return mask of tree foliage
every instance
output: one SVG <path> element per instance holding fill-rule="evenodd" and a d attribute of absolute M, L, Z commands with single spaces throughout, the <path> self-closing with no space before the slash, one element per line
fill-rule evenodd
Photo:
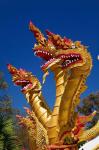
<path fill-rule="evenodd" d="M 91 114 L 95 109 L 97 112 L 95 116 L 92 121 L 88 124 L 90 128 L 91 127 L 99 120 L 99 92 L 95 92 L 97 93 L 92 93 L 88 96 L 82 99 L 80 107 L 79 105 L 77 109 L 79 110 L 77 111 L 84 115 L 88 115 Z"/>
<path fill-rule="evenodd" d="M 15 126 L 14 122 L 15 124 L 15 119 L 14 121 L 15 116 L 13 112 L 15 112 L 13 108 L 12 109 L 11 98 L 6 94 L 2 96 L 2 91 L 8 88 L 8 85 L 6 81 L 4 80 L 3 75 L 0 71 L 0 92 L 1 90 L 0 95 L 1 93 L 0 98 L 0 150 L 21 150 L 21 143 L 19 139 L 16 134 Z"/>
<path fill-rule="evenodd" d="M 3 115 L 0 114 L 0 150 L 21 150 L 19 148 L 19 144 L 20 144 L 18 140 L 17 141 L 17 137 L 14 131 L 13 125 L 13 121 L 12 118 L 7 118 Z"/>

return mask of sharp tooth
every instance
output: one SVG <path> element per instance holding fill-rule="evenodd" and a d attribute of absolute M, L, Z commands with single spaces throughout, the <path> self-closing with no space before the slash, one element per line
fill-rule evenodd
<path fill-rule="evenodd" d="M 72 62 L 70 61 L 67 63 L 70 64 Z"/>
<path fill-rule="evenodd" d="M 34 55 L 36 55 L 36 51 L 35 50 Z"/>
<path fill-rule="evenodd" d="M 38 46 L 36 45 L 38 44 L 34 44 L 34 47 Z"/>

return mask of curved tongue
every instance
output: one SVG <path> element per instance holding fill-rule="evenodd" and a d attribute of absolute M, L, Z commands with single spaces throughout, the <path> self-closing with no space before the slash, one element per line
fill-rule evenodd
<path fill-rule="evenodd" d="M 50 74 L 48 73 L 50 72 L 46 71 L 43 76 L 43 84 L 45 83 L 46 77 Z"/>
<path fill-rule="evenodd" d="M 44 66 L 43 64 L 42 70 L 44 71 L 43 80 L 43 85 L 45 82 L 46 78 L 49 74 L 48 69 L 52 67 L 56 64 L 60 62 L 61 60 L 62 59 L 58 59 L 54 58 L 52 59 L 46 63 L 45 64 Z"/>
<path fill-rule="evenodd" d="M 53 58 L 48 61 L 41 67 L 43 71 L 45 71 L 52 67 L 56 64 L 60 62 L 62 60 L 59 58 Z"/>

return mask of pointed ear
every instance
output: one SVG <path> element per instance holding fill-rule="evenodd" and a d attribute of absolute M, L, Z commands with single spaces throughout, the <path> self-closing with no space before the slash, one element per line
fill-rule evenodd
<path fill-rule="evenodd" d="M 52 32 L 48 30 L 46 30 L 46 35 L 47 33 L 48 38 L 52 40 L 52 42 L 56 42 L 55 41 L 57 42 L 57 40 L 61 40 L 62 38 L 59 36 L 61 35 L 55 34 Z"/>
<path fill-rule="evenodd" d="M 51 36 L 55 35 L 55 34 L 48 30 L 46 30 L 46 34 L 49 36 Z"/>
<path fill-rule="evenodd" d="M 65 37 L 63 39 L 60 35 L 56 34 L 53 33 L 48 30 L 46 30 L 46 35 L 47 33 L 48 38 L 53 44 L 56 48 L 57 49 L 64 49 L 64 50 L 69 48 L 69 46 L 70 48 L 73 42 L 69 39 Z"/>
<path fill-rule="evenodd" d="M 49 39 L 57 49 L 58 48 L 62 39 L 60 36 L 61 35 L 55 34 L 53 33 L 48 30 L 46 30 L 46 33 L 48 37 L 48 41 Z"/>
<path fill-rule="evenodd" d="M 43 45 L 45 45 L 46 41 L 46 39 L 39 29 L 30 21 L 29 26 L 30 31 L 34 33 L 35 39 L 36 37 L 37 42 Z"/>

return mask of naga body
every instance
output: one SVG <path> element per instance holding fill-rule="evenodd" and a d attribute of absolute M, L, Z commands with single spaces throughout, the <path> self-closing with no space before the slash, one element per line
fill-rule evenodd
<path fill-rule="evenodd" d="M 48 74 L 48 70 L 50 70 L 54 73 L 54 77 L 56 84 L 56 98 L 54 106 L 52 112 L 49 108 L 46 103 L 42 94 L 41 88 L 42 86 L 37 78 L 31 73 L 26 71 L 27 70 L 19 69 L 19 70 L 9 64 L 8 67 L 9 70 L 12 75 L 13 81 L 16 85 L 18 85 L 22 87 L 22 91 L 25 95 L 28 102 L 30 103 L 32 110 L 36 117 L 38 122 L 40 122 L 40 123 L 46 132 L 46 145 L 50 145 L 46 148 L 51 149 L 57 149 L 57 148 L 61 149 L 65 149 L 65 147 L 72 150 L 72 149 L 76 150 L 77 148 L 77 144 L 80 140 L 80 138 L 84 136 L 87 131 L 84 130 L 84 127 L 87 122 L 95 115 L 94 111 L 91 115 L 87 116 L 79 117 L 78 113 L 76 112 L 76 108 L 80 101 L 80 96 L 82 92 L 86 89 L 86 84 L 85 86 L 86 79 L 90 73 L 92 66 L 92 59 L 90 53 L 88 52 L 86 47 L 82 45 L 79 41 L 73 42 L 72 40 L 65 38 L 67 37 L 62 38 L 62 37 L 47 30 L 46 32 L 48 37 L 48 39 L 46 39 L 39 29 L 32 24 L 32 22 L 30 22 L 29 27 L 29 29 L 33 32 L 37 42 L 34 46 L 33 51 L 36 56 L 41 58 L 46 61 L 45 62 L 41 67 L 45 74 L 44 77 Z M 88 136 L 87 141 L 89 138 Z"/>

